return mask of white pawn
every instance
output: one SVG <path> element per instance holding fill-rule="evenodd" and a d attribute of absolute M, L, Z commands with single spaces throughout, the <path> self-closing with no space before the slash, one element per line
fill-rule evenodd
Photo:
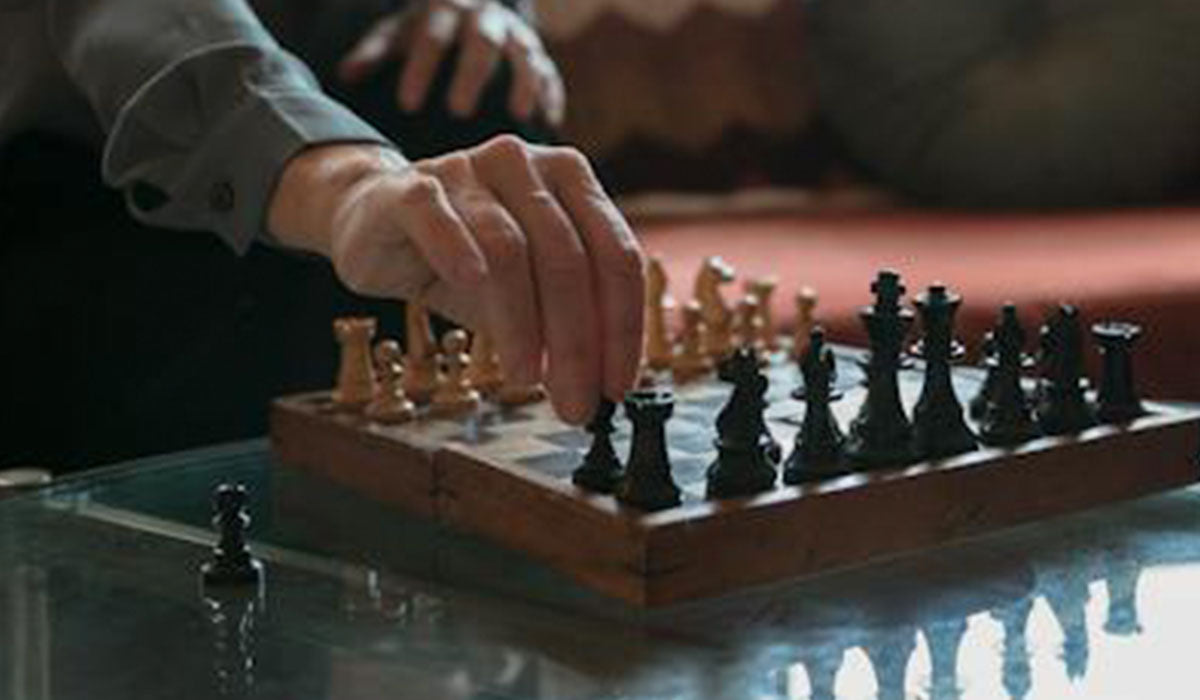
<path fill-rule="evenodd" d="M 467 353 L 468 339 L 467 333 L 459 328 L 446 333 L 442 341 L 442 373 L 438 379 L 438 386 L 432 397 L 432 411 L 436 414 L 446 416 L 475 411 L 480 406 L 480 395 L 471 385 L 467 375 L 470 364 L 470 358 Z"/>
<path fill-rule="evenodd" d="M 401 423 L 409 420 L 414 416 L 415 410 L 413 403 L 407 398 L 403 388 L 404 370 L 401 360 L 402 352 L 397 341 L 388 339 L 376 344 L 373 355 L 379 380 L 374 397 L 365 409 L 365 416 L 377 422 L 387 424 Z"/>

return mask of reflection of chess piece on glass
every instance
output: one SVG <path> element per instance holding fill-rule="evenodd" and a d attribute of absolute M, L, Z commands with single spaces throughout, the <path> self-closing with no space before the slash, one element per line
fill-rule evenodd
<path fill-rule="evenodd" d="M 906 626 L 872 632 L 862 646 L 874 669 L 878 687 L 877 700 L 903 700 L 907 697 L 906 688 L 907 667 L 911 656 L 916 647 L 916 629 Z"/>
<path fill-rule="evenodd" d="M 927 623 L 921 627 L 928 645 L 931 663 L 930 686 L 930 700 L 953 700 L 961 696 L 961 689 L 958 684 L 957 671 L 959 648 L 967 628 L 966 620 L 959 617 Z"/>
<path fill-rule="evenodd" d="M 255 681 L 256 650 L 255 631 L 262 599 L 258 594 L 252 591 L 223 588 L 205 591 L 203 598 L 212 644 L 212 653 L 214 696 L 220 698 L 249 698 L 254 695 Z"/>
<path fill-rule="evenodd" d="M 370 344 L 376 330 L 376 321 L 372 318 L 339 318 L 334 321 L 333 326 L 335 337 L 340 346 L 340 357 L 337 383 L 332 395 L 333 402 L 340 407 L 351 410 L 361 409 L 372 399 L 375 389 L 375 377 L 371 357 Z"/>
<path fill-rule="evenodd" d="M 1002 624 L 1003 630 L 1003 651 L 1002 684 L 1012 700 L 1023 700 L 1028 694 L 1032 686 L 1030 659 L 1030 655 L 1026 639 L 1026 628 L 1033 603 L 1029 597 L 1024 597 L 991 611 L 991 616 Z"/>
<path fill-rule="evenodd" d="M 1133 636 L 1142 631 L 1137 608 L 1137 590 L 1142 567 L 1137 560 L 1127 556 L 1118 556 L 1114 554 L 1105 558 L 1105 583 L 1107 588 L 1109 603 L 1104 628 L 1106 632 L 1118 636 Z"/>
<path fill-rule="evenodd" d="M 414 406 L 404 393 L 403 384 L 404 369 L 401 362 L 402 352 L 397 342 L 389 339 L 376 344 L 374 351 L 374 359 L 379 379 L 374 398 L 366 407 L 364 413 L 370 419 L 380 423 L 389 424 L 401 423 L 412 418 L 414 414 Z"/>
<path fill-rule="evenodd" d="M 1063 633 L 1061 655 L 1068 678 L 1076 680 L 1086 675 L 1090 654 L 1086 615 L 1086 607 L 1090 597 L 1087 580 L 1078 570 L 1066 571 L 1061 577 L 1049 578 L 1039 587 Z"/>
<path fill-rule="evenodd" d="M 682 311 L 682 325 L 678 340 L 679 350 L 674 359 L 673 372 L 674 382 L 682 384 L 712 371 L 713 363 L 705 345 L 707 332 L 703 320 L 699 303 L 693 300 L 684 305 Z"/>
<path fill-rule="evenodd" d="M 646 339 L 645 356 L 650 369 L 658 371 L 670 368 L 674 353 L 674 349 L 670 337 L 668 317 L 676 305 L 667 292 L 668 283 L 661 259 L 652 256 L 647 263 L 646 278 L 645 318 L 646 328 L 645 333 Z"/>
<path fill-rule="evenodd" d="M 845 650 L 839 646 L 822 646 L 808 650 L 798 661 L 804 666 L 808 679 L 810 692 L 809 696 L 810 700 L 836 700 L 836 684 L 837 674 L 841 667 Z M 780 692 L 781 696 L 788 697 L 787 692 Z"/>
<path fill-rule="evenodd" d="M 480 395 L 470 384 L 467 374 L 470 363 L 470 359 L 467 353 L 468 338 L 466 332 L 458 328 L 446 333 L 443 338 L 442 371 L 438 380 L 438 387 L 432 397 L 432 412 L 441 415 L 454 415 L 473 411 L 480 406 Z"/>
<path fill-rule="evenodd" d="M 718 361 L 732 351 L 733 314 L 721 292 L 721 288 L 734 280 L 734 270 L 719 257 L 714 256 L 705 259 L 695 281 L 694 288 L 694 298 L 700 305 L 702 318 L 707 330 L 706 346 L 711 357 Z"/>

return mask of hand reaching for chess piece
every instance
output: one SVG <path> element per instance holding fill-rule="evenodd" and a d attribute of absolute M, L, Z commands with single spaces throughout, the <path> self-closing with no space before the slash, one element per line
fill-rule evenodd
<path fill-rule="evenodd" d="M 642 342 L 644 279 L 642 254 L 630 228 L 598 182 L 585 158 L 572 149 L 535 146 L 508 135 L 436 158 L 410 163 L 394 150 L 362 145 L 333 145 L 310 148 L 288 162 L 271 200 L 268 229 L 284 245 L 325 255 L 348 287 L 363 295 L 406 299 L 422 295 L 430 308 L 475 329 L 486 329 L 494 340 L 506 378 L 519 385 L 535 385 L 544 379 L 555 407 L 565 420 L 580 424 L 592 415 L 600 395 L 619 400 L 636 378 Z"/>

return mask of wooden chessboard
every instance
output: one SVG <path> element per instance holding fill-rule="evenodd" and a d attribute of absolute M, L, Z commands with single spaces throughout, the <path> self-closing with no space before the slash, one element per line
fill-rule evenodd
<path fill-rule="evenodd" d="M 1038 439 L 1013 449 L 986 449 L 946 460 L 840 477 L 812 485 L 784 486 L 752 498 L 705 501 L 705 470 L 714 457 L 715 418 L 731 388 L 711 376 L 677 388 L 675 413 L 666 430 L 674 477 L 685 495 L 681 506 L 648 515 L 622 508 L 611 498 L 577 489 L 569 479 L 591 439 L 585 432 L 557 421 L 547 402 L 513 409 L 488 406 L 475 415 L 456 420 L 425 418 L 397 426 L 382 426 L 334 409 L 328 392 L 282 397 L 273 404 L 271 424 L 272 443 L 282 463 L 319 474 L 376 499 L 523 552 L 601 592 L 644 607 L 703 597 L 890 556 L 1012 525 L 1189 484 L 1199 479 L 1200 410 L 1148 401 L 1149 414 L 1125 426 L 1099 426 L 1076 436 Z M 803 404 L 789 395 L 800 380 L 798 369 L 780 352 L 769 367 L 768 426 L 778 441 L 789 451 L 803 413 Z M 845 427 L 865 397 L 859 350 L 837 348 L 841 399 L 833 408 Z M 921 368 L 916 366 L 901 371 L 902 398 L 910 410 L 921 389 Z M 955 368 L 956 390 L 964 401 L 975 394 L 982 377 L 978 369 Z M 619 455 L 628 454 L 629 422 L 619 418 L 614 441 Z"/>

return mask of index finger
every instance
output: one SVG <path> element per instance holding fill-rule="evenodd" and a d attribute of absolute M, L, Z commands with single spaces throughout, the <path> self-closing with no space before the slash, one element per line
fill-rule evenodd
<path fill-rule="evenodd" d="M 537 161 L 545 182 L 562 205 L 581 236 L 591 261 L 601 319 L 601 347 L 603 354 L 603 389 L 608 398 L 619 401 L 636 380 L 641 356 L 643 339 L 645 274 L 642 250 L 626 220 L 604 191 L 585 158 L 575 149 L 539 147 Z"/>

